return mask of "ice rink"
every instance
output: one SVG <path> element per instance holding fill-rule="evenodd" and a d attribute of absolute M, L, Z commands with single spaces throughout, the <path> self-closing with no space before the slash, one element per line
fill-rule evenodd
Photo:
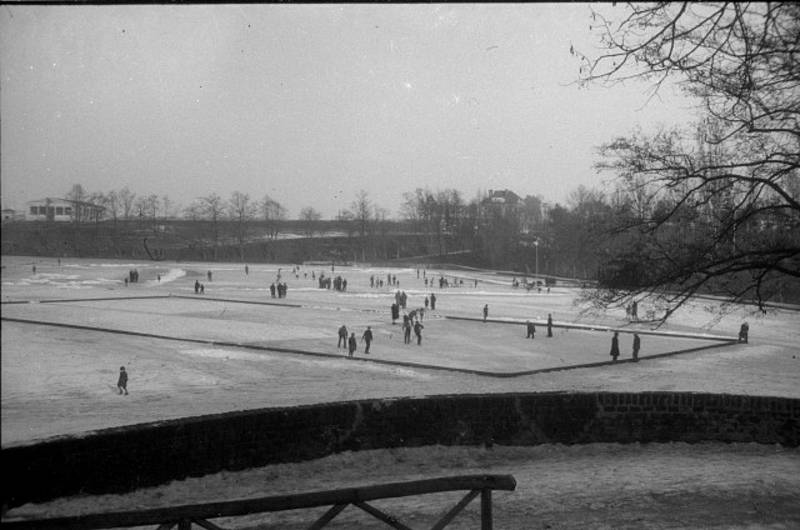
<path fill-rule="evenodd" d="M 578 290 L 559 286 L 540 292 L 511 287 L 511 277 L 490 272 L 427 269 L 427 278 L 464 279 L 462 287 L 425 287 L 422 269 L 396 268 L 302 266 L 295 277 L 291 265 L 249 264 L 245 275 L 244 264 L 131 262 L 93 259 L 2 257 L 2 443 L 4 447 L 110 427 L 181 417 L 255 408 L 368 398 L 463 393 L 559 391 L 689 391 L 800 397 L 800 312 L 781 309 L 760 316 L 753 307 L 737 306 L 720 315 L 718 302 L 694 300 L 652 336 L 649 323 L 628 324 L 624 310 L 592 311 L 576 302 Z M 327 487 L 366 477 L 374 480 L 475 471 L 512 472 L 525 486 L 497 505 L 498 521 L 506 520 L 505 528 L 532 528 L 523 522 L 534 512 L 558 528 L 579 527 L 580 520 L 617 521 L 612 527 L 694 528 L 693 520 L 705 521 L 700 506 L 686 524 L 664 525 L 675 503 L 686 505 L 703 487 L 719 509 L 740 515 L 721 521 L 719 528 L 746 527 L 747 521 L 769 521 L 770 528 L 789 528 L 800 523 L 800 514 L 781 499 L 799 487 L 800 459 L 796 450 L 756 446 L 706 445 L 708 473 L 699 478 L 697 447 L 666 443 L 662 452 L 613 445 L 561 448 L 435 449 L 463 457 L 442 458 L 424 470 L 422 449 L 357 456 L 339 455 L 314 463 L 305 487 Z M 173 499 L 185 501 L 253 495 L 253 487 L 232 488 L 232 484 L 264 483 L 264 475 L 279 476 L 294 467 L 271 466 L 246 477 L 214 476 L 188 494 L 181 482 L 141 493 L 141 505 L 150 506 Z M 583 459 L 596 478 L 605 476 L 609 493 L 599 492 L 584 508 L 584 520 L 558 513 L 559 496 L 579 496 L 581 476 L 558 471 L 572 459 Z M 399 324 L 392 324 L 389 312 L 397 288 L 408 293 L 408 310 L 424 306 L 425 295 L 436 293 L 436 311 L 425 311 L 422 344 L 404 344 Z M 772 499 L 772 519 L 736 512 L 738 495 Z M 337 328 L 343 324 L 360 340 L 354 360 L 337 347 Z M 348 282 L 346 293 L 319 288 L 310 274 L 342 275 Z M 621 362 L 609 363 L 610 328 L 620 328 Z M 713 337 L 735 337 L 742 321 L 750 322 L 750 344 L 725 343 Z M 269 288 L 279 271 L 289 290 L 286 299 L 270 298 Z M 631 331 L 642 331 L 641 362 L 630 363 Z M 121 365 L 130 373 L 129 396 L 118 395 L 115 382 Z M 658 484 L 644 484 L 634 475 L 671 467 Z M 369 356 L 365 355 L 360 337 L 368 325 L 376 335 Z M 387 273 L 397 277 L 400 286 L 370 287 L 370 276 L 386 281 Z M 43 513 L 78 509 L 79 501 L 54 504 Z M 629 474 L 617 471 L 628 453 L 636 456 Z M 655 522 L 637 526 L 633 514 L 652 513 Z M 134 267 L 140 272 L 140 282 L 126 286 L 123 280 Z M 553 338 L 547 338 L 544 322 L 550 313 L 556 325 Z M 530 490 L 544 473 L 552 480 L 545 490 Z M 536 322 L 536 339 L 526 339 L 524 322 Z M 751 473 L 751 481 L 740 485 L 735 473 Z M 204 282 L 205 294 L 194 294 L 194 281 Z M 483 304 L 489 304 L 489 322 L 481 323 Z M 294 527 L 290 516 L 274 528 Z M 628 500 L 619 506 L 611 491 Z M 637 494 L 637 487 L 649 492 L 646 500 Z M 139 497 L 120 497 L 120 506 Z M 641 302 L 640 316 L 648 309 L 648 301 Z M 628 516 L 618 509 L 629 501 Z M 576 501 L 561 502 L 580 511 Z M 342 466 L 354 477 L 341 476 Z M 423 513 L 433 504 L 418 506 Z"/>

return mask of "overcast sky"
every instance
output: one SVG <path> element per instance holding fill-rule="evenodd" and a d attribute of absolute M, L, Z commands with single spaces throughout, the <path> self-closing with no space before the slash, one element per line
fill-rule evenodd
<path fill-rule="evenodd" d="M 579 61 L 568 53 L 571 46 L 592 54 L 599 41 L 588 29 L 592 21 L 588 4 L 442 4 L 374 5 L 240 5 L 2 6 L 0 10 L 0 110 L 3 207 L 23 208 L 27 200 L 64 196 L 74 183 L 91 192 L 117 190 L 127 186 L 138 194 L 167 195 L 182 206 L 213 191 L 225 198 L 238 189 L 257 200 L 268 194 L 285 205 L 293 218 L 307 205 L 329 218 L 350 205 L 360 189 L 395 217 L 405 193 L 419 187 L 460 189 L 468 201 L 480 190 L 509 188 L 520 195 L 541 195 L 549 202 L 563 202 L 578 185 L 601 185 L 592 167 L 597 145 L 634 128 L 685 122 L 691 116 L 688 102 L 666 90 L 648 103 L 647 86 L 577 89 Z"/>

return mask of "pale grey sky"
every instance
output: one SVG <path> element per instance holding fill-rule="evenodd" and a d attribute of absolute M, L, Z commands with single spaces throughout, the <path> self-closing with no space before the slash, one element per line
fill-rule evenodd
<path fill-rule="evenodd" d="M 593 169 L 596 146 L 639 125 L 646 130 L 658 123 L 670 125 L 691 119 L 687 101 L 666 91 L 648 103 L 647 86 L 577 89 L 579 61 L 569 54 L 570 45 L 589 53 L 598 43 L 588 29 L 592 21 L 588 4 L 248 5 L 3 6 L 0 10 L 0 110 L 3 207 L 23 208 L 26 200 L 63 195 L 77 182 L 89 191 L 108 191 L 126 186 L 138 194 L 165 194 L 180 205 L 215 191 L 226 199 L 237 189 L 258 200 L 267 193 L 284 204 L 293 218 L 303 206 L 312 206 L 328 218 L 349 205 L 360 189 L 396 217 L 404 193 L 419 187 L 460 189 L 468 200 L 480 190 L 508 188 L 521 195 L 538 194 L 553 202 L 563 202 L 576 186 L 601 184 Z"/>

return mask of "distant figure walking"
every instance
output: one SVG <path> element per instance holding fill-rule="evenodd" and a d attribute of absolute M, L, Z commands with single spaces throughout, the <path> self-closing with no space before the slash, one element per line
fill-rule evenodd
<path fill-rule="evenodd" d="M 249 275 L 249 269 L 248 265 L 245 265 L 245 274 L 248 275 Z"/>
<path fill-rule="evenodd" d="M 422 329 L 424 329 L 424 327 L 419 320 L 417 320 L 414 325 L 414 332 L 417 338 L 417 344 L 421 346 L 422 334 Z"/>
<path fill-rule="evenodd" d="M 633 339 L 633 346 L 632 357 L 634 362 L 638 362 L 638 356 L 641 346 L 641 341 L 639 335 L 635 332 Z"/>
<path fill-rule="evenodd" d="M 362 340 L 365 344 L 365 349 L 364 353 L 369 355 L 371 341 L 373 340 L 373 334 L 369 325 L 364 332 L 362 336 Z"/>
<path fill-rule="evenodd" d="M 616 361 L 620 354 L 618 332 L 615 331 L 612 340 L 611 348 L 610 353 L 613 361 Z"/>
<path fill-rule="evenodd" d="M 207 273 L 207 279 L 208 281 L 212 281 L 212 274 L 211 270 L 208 270 Z"/>
<path fill-rule="evenodd" d="M 553 337 L 552 330 L 553 323 L 552 316 L 551 314 L 548 314 L 547 323 L 547 337 Z"/>
<path fill-rule="evenodd" d="M 634 321 L 638 321 L 639 320 L 638 313 L 638 303 L 637 301 L 633 301 L 631 308 L 631 316 Z"/>
<path fill-rule="evenodd" d="M 200 284 L 199 280 L 196 280 L 194 286 L 195 295 L 196 294 L 198 294 L 200 290 Z M 127 279 L 126 281 L 126 286 L 127 284 Z"/>
<path fill-rule="evenodd" d="M 123 394 L 128 395 L 127 387 L 128 375 L 126 371 L 124 366 L 120 367 L 120 372 L 117 384 L 119 394 L 121 395 Z"/>
<path fill-rule="evenodd" d="M 399 317 L 399 306 L 396 302 L 391 305 L 391 312 L 392 324 L 395 324 L 395 322 Z"/>
<path fill-rule="evenodd" d="M 350 337 L 348 341 L 348 353 L 349 357 L 353 357 L 355 350 L 356 352 L 357 346 L 357 339 L 356 341 L 355 333 L 353 332 Z"/>
<path fill-rule="evenodd" d="M 527 324 L 527 333 L 526 338 L 529 338 L 534 339 L 535 337 L 535 326 L 529 319 L 526 324 Z"/>
<path fill-rule="evenodd" d="M 338 339 L 337 348 L 347 347 L 347 329 L 345 325 L 342 325 L 338 331 Z"/>
<path fill-rule="evenodd" d="M 488 304 L 485 304 L 483 308 L 483 322 L 486 322 L 488 317 L 489 307 L 488 309 Z"/>
<path fill-rule="evenodd" d="M 436 301 L 437 299 L 434 293 L 431 293 L 430 298 L 430 302 L 431 310 L 435 310 L 436 308 Z"/>
<path fill-rule="evenodd" d="M 740 329 L 738 339 L 739 342 L 748 343 L 749 325 L 747 322 L 743 322 L 745 323 L 742 323 Z"/>

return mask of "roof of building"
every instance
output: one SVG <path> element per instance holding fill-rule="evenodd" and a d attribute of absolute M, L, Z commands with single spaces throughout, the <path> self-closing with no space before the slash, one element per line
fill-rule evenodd
<path fill-rule="evenodd" d="M 75 205 L 87 206 L 99 209 L 105 209 L 104 206 L 84 201 L 78 201 L 62 198 L 58 198 L 46 197 L 46 198 L 35 200 L 29 201 L 25 204 L 30 205 L 37 204 L 60 203 L 67 203 Z"/>

